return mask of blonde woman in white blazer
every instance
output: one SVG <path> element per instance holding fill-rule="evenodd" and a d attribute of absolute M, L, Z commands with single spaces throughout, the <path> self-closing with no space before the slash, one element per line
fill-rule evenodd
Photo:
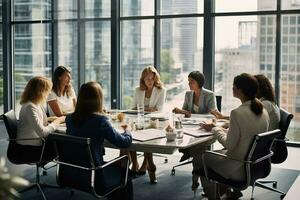
<path fill-rule="evenodd" d="M 263 104 L 255 97 L 258 89 L 258 83 L 254 76 L 244 73 L 234 78 L 233 91 L 233 96 L 241 100 L 242 105 L 231 111 L 229 129 L 227 130 L 220 127 L 216 127 L 214 123 L 203 123 L 199 126 L 213 132 L 217 139 L 226 149 L 220 151 L 233 158 L 240 160 L 244 159 L 249 149 L 255 135 L 268 131 L 269 123 L 269 116 L 267 112 L 263 107 Z M 245 176 L 243 165 L 236 161 L 230 161 L 212 156 L 210 157 L 206 157 L 206 163 L 207 167 L 211 168 L 218 173 L 226 178 L 237 180 L 243 180 Z M 201 178 L 202 185 L 210 200 L 212 193 L 212 184 L 204 177 L 203 170 L 202 161 L 200 157 L 197 157 L 193 163 L 194 170 L 198 174 L 203 174 Z M 232 199 L 237 199 L 243 195 L 240 191 L 231 191 L 231 189 L 225 187 L 224 192 Z"/>
<path fill-rule="evenodd" d="M 151 112 L 158 111 L 163 111 L 166 95 L 166 91 L 161 82 L 160 77 L 156 69 L 152 66 L 147 66 L 143 71 L 141 75 L 139 87 L 136 88 L 134 96 L 133 105 L 133 109 L 136 109 L 138 104 L 144 106 L 145 111 Z M 150 183 L 154 184 L 157 183 L 156 174 L 155 176 L 156 167 L 153 161 L 153 157 L 152 153 L 144 153 L 144 160 L 142 165 L 140 169 L 138 164 L 136 152 L 130 152 L 132 161 L 132 170 L 136 172 L 139 175 L 144 175 L 148 169 L 149 179 L 150 177 Z"/>
<path fill-rule="evenodd" d="M 65 117 L 58 117 L 52 122 L 48 124 L 46 114 L 42 104 L 46 102 L 46 99 L 50 92 L 52 87 L 52 83 L 48 78 L 38 76 L 31 79 L 27 84 L 22 95 L 20 104 L 21 103 L 22 106 L 19 114 L 19 118 L 17 132 L 17 139 L 23 139 L 36 138 L 32 140 L 21 140 L 17 141 L 17 145 L 16 149 L 19 153 L 20 157 L 24 157 L 29 158 L 29 157 L 33 160 L 39 160 L 41 155 L 42 147 L 42 138 L 45 139 L 48 135 L 56 130 L 60 123 L 64 122 Z M 53 154 L 53 150 L 46 145 L 44 151 L 43 158 L 50 159 L 51 155 Z"/>

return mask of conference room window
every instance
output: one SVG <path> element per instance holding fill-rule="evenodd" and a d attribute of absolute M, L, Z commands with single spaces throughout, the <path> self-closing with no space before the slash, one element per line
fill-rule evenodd
<path fill-rule="evenodd" d="M 42 20 L 46 20 L 51 19 L 51 6 L 52 0 L 42 0 L 44 1 L 38 0 L 14 0 L 10 2 L 12 2 L 13 10 L 12 14 L 12 19 L 15 21 L 25 21 Z"/>
<path fill-rule="evenodd" d="M 13 52 L 13 57 L 14 63 L 13 67 L 14 71 L 13 72 L 14 76 L 13 78 L 15 89 L 15 109 L 18 114 L 20 107 L 20 98 L 25 86 L 30 79 L 35 76 L 44 76 L 50 78 L 51 76 L 51 66 L 52 62 L 51 57 L 51 28 L 50 24 L 15 24 L 13 27 L 13 39 L 14 43 Z M 21 46 L 23 48 L 17 48 Z"/>
<path fill-rule="evenodd" d="M 52 0 L 53 2 L 54 8 L 55 8 L 53 12 L 54 19 L 76 19 L 78 15 L 78 5 L 77 0 L 66 0 L 60 1 L 62 0 Z"/>
<path fill-rule="evenodd" d="M 154 65 L 154 20 L 129 20 L 127 21 L 121 21 L 121 84 L 122 104 L 122 108 L 127 109 L 132 108 L 132 104 L 134 93 L 135 88 L 139 85 L 139 81 L 142 71 L 145 67 L 150 65 Z"/>
<path fill-rule="evenodd" d="M 197 14 L 201 14 L 203 13 L 203 9 L 204 1 L 202 0 L 191 0 L 187 1 L 183 0 L 160 0 L 160 14 L 163 15 L 174 15 Z"/>
<path fill-rule="evenodd" d="M 300 52 L 298 51 L 300 46 L 300 41 L 296 39 L 297 34 L 300 34 L 295 32 L 300 26 L 300 22 L 298 22 L 300 15 L 298 14 L 283 15 L 282 18 L 281 43 L 283 47 L 281 53 L 281 65 L 285 67 L 281 67 L 281 74 L 286 73 L 288 77 L 287 79 L 282 76 L 280 82 L 281 89 L 280 94 L 280 106 L 285 109 L 294 114 L 294 117 L 286 137 L 292 141 L 300 141 L 300 134 L 299 136 L 300 129 L 300 125 L 299 98 L 299 93 L 300 81 L 298 78 L 299 73 L 296 66 L 299 66 L 299 61 Z M 293 8 L 293 3 L 289 5 Z M 297 7 L 300 8 L 300 3 Z M 284 6 L 288 6 L 285 3 Z M 284 24 L 286 22 L 289 24 Z"/>
<path fill-rule="evenodd" d="M 120 11 L 120 15 L 121 17 L 138 16 L 153 16 L 154 14 L 154 0 L 121 0 L 120 3 L 121 4 L 120 7 L 121 7 Z"/>
<path fill-rule="evenodd" d="M 203 64 L 203 19 L 195 17 L 186 17 L 180 18 L 161 19 L 161 31 L 160 38 L 161 42 L 160 47 L 160 72 L 161 78 L 167 90 L 167 97 L 165 107 L 165 111 L 171 111 L 175 106 L 180 108 L 183 104 L 185 91 L 189 90 L 188 81 L 188 74 L 192 71 L 196 70 L 203 71 L 202 62 Z"/>
<path fill-rule="evenodd" d="M 1 22 L 0 20 L 0 113 L 3 113 L 4 109 L 3 110 L 4 100 L 3 96 L 4 98 L 3 81 L 3 45 L 2 28 L 2 15 L 0 18 Z M 2 8 L 2 4 L 1 2 L 0 9 Z"/>
<path fill-rule="evenodd" d="M 261 11 L 276 10 L 277 4 L 277 0 L 245 0 L 241 1 L 231 0 L 216 0 L 215 3 L 215 9 L 216 13 L 229 12 L 240 12 L 257 11 Z"/>
<path fill-rule="evenodd" d="M 84 3 L 84 12 L 82 12 L 82 17 L 89 18 L 95 18 L 106 17 L 110 17 L 111 15 L 111 0 L 85 0 Z"/>
<path fill-rule="evenodd" d="M 104 97 L 104 107 L 110 109 L 111 92 L 111 50 L 110 21 L 94 21 L 90 22 L 85 22 L 85 65 L 84 67 L 85 71 L 85 82 L 92 81 L 96 81 L 100 83 L 103 89 Z"/>

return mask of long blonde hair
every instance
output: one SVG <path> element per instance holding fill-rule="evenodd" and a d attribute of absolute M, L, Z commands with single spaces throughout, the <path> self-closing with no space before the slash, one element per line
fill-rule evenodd
<path fill-rule="evenodd" d="M 25 88 L 22 94 L 20 103 L 23 104 L 28 102 L 29 101 L 30 101 L 36 104 L 40 104 L 46 101 L 46 96 L 45 94 L 50 92 L 52 87 L 52 82 L 47 78 L 40 76 L 36 76 L 29 80 L 29 81 L 25 87 Z"/>
<path fill-rule="evenodd" d="M 160 79 L 160 75 L 159 74 L 155 68 L 154 66 L 147 66 L 142 72 L 140 79 L 140 89 L 142 90 L 146 90 L 147 88 L 147 87 L 144 80 L 147 75 L 147 74 L 152 73 L 154 74 L 154 86 L 160 89 L 161 89 L 163 85 Z"/>

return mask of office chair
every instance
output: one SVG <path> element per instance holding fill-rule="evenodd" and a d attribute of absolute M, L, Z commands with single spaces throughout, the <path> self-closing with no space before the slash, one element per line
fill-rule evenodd
<path fill-rule="evenodd" d="M 212 151 L 208 151 L 204 152 L 202 156 L 204 171 L 202 170 L 195 171 L 196 174 L 201 176 L 205 175 L 207 179 L 214 183 L 214 191 L 215 199 L 217 194 L 218 189 L 216 183 L 223 184 L 238 190 L 243 190 L 249 187 L 247 186 L 252 186 L 251 200 L 253 198 L 253 194 L 257 179 L 262 178 L 268 176 L 271 170 L 271 158 L 273 154 L 271 150 L 274 139 L 280 136 L 280 129 L 275 130 L 259 134 L 255 136 L 247 154 L 244 160 L 239 160 L 229 157 L 228 155 L 217 152 Z M 209 167 L 206 165 L 206 161 L 209 157 L 211 160 L 214 156 L 217 159 L 223 158 L 225 160 L 229 160 L 236 161 L 240 162 L 244 164 L 244 169 L 245 179 L 239 181 L 226 178 L 214 171 L 214 166 Z"/>
<path fill-rule="evenodd" d="M 77 137 L 68 135 L 58 134 L 50 134 L 47 139 L 53 144 L 57 154 L 57 156 L 54 160 L 57 164 L 57 183 L 61 186 L 75 189 L 93 194 L 95 197 L 100 198 L 104 197 L 127 184 L 129 159 L 126 155 L 116 158 L 98 167 L 94 161 L 95 157 L 92 150 L 90 138 Z M 118 178 L 108 175 L 112 173 L 110 169 L 114 169 L 113 173 L 116 175 L 119 174 Z M 120 170 L 121 162 L 123 162 L 123 166 L 124 170 Z M 119 168 L 115 167 L 117 164 L 120 164 Z"/>
<path fill-rule="evenodd" d="M 272 150 L 274 154 L 271 158 L 271 162 L 274 164 L 278 164 L 284 162 L 288 156 L 288 152 L 286 142 L 286 134 L 290 123 L 293 118 L 293 114 L 290 113 L 283 109 L 280 109 L 280 119 L 279 128 L 281 132 L 280 136 L 274 140 L 274 143 L 272 147 Z M 285 194 L 284 192 L 277 189 L 276 190 L 277 185 L 277 181 L 273 180 L 260 180 L 256 182 L 257 187 L 258 186 L 281 194 L 282 198 L 283 196 L 284 198 Z M 267 183 L 272 183 L 273 188 L 264 184 L 269 184 Z"/>
<path fill-rule="evenodd" d="M 176 168 L 180 166 L 186 165 L 192 163 L 192 158 L 188 158 L 188 160 L 179 164 L 173 166 L 171 171 L 171 175 L 175 175 L 175 168 Z M 222 102 L 222 96 L 218 95 L 216 97 L 216 103 L 218 111 L 221 112 Z M 212 150 L 212 144 L 210 147 L 210 150 Z M 183 150 L 178 150 L 181 151 L 185 151 Z M 182 159 L 184 159 L 183 157 Z M 183 156 L 184 158 L 184 155 Z"/>
<path fill-rule="evenodd" d="M 18 192 L 22 193 L 29 190 L 33 188 L 37 188 L 41 193 L 43 197 L 43 199 L 47 199 L 42 189 L 45 187 L 56 188 L 58 187 L 46 184 L 40 182 L 40 169 L 44 167 L 44 165 L 48 163 L 50 161 L 45 161 L 42 159 L 45 146 L 45 140 L 42 138 L 34 138 L 18 139 L 16 138 L 17 134 L 17 121 L 15 113 L 12 109 L 6 113 L 2 115 L 4 122 L 9 138 L 9 142 L 7 152 L 7 156 L 8 160 L 14 164 L 18 164 L 16 165 L 23 164 L 34 164 L 36 167 L 36 173 L 35 182 L 31 184 L 32 185 Z M 25 140 L 41 140 L 42 142 L 42 150 L 41 155 L 39 160 L 34 160 L 30 158 L 19 156 L 23 154 L 25 154 L 20 152 L 20 147 L 22 146 L 18 144 L 17 141 L 23 141 Z"/>

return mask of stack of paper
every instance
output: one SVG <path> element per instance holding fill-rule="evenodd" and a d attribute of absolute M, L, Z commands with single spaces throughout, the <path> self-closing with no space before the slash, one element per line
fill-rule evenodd
<path fill-rule="evenodd" d="M 145 141 L 161 138 L 165 137 L 165 132 L 163 130 L 155 129 L 147 129 L 143 130 L 140 130 L 132 132 L 132 137 L 134 140 L 141 141 Z"/>
<path fill-rule="evenodd" d="M 207 131 L 204 129 L 202 129 L 198 127 L 195 127 L 191 128 L 183 128 L 183 132 L 188 135 L 194 136 L 195 137 L 199 137 L 212 135 L 212 133 L 208 131 Z"/>

